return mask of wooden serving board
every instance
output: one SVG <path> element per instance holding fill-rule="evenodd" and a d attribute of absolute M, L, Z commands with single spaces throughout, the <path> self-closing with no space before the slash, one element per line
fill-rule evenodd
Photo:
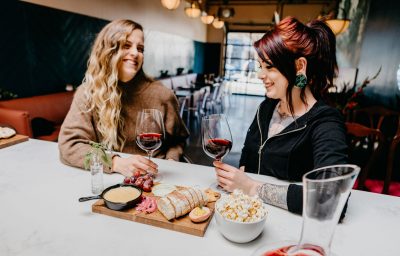
<path fill-rule="evenodd" d="M 29 138 L 28 136 L 24 135 L 17 134 L 12 137 L 5 139 L 0 139 L 0 149 L 3 148 L 20 143 L 28 140 Z"/>
<path fill-rule="evenodd" d="M 203 237 L 206 230 L 212 218 L 214 211 L 215 202 L 211 202 L 206 205 L 212 212 L 210 217 L 206 221 L 199 223 L 193 223 L 190 219 L 187 214 L 179 218 L 168 221 L 158 210 L 152 213 L 148 214 L 141 212 L 136 211 L 135 208 L 130 209 L 123 211 L 115 211 L 110 209 L 105 206 L 104 201 L 101 199 L 92 205 L 92 210 L 93 212 L 107 215 L 132 221 L 154 226 L 167 229 L 185 233 L 197 236 Z M 143 195 L 148 196 L 154 196 L 150 193 L 143 193 Z"/>

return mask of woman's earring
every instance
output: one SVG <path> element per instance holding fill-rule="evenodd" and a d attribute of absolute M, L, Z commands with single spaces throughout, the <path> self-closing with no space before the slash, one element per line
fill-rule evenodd
<path fill-rule="evenodd" d="M 295 84 L 294 85 L 299 88 L 304 88 L 307 84 L 307 76 L 304 74 L 300 73 L 299 72 L 296 76 Z"/>

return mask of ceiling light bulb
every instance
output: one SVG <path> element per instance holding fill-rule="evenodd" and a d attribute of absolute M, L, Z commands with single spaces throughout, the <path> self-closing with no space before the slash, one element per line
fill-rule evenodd
<path fill-rule="evenodd" d="M 205 24 L 211 24 L 213 22 L 214 18 L 214 16 L 213 15 L 209 15 L 205 12 L 202 12 L 201 21 Z"/>
<path fill-rule="evenodd" d="M 223 28 L 224 24 L 224 21 L 222 21 L 218 18 L 215 18 L 212 24 L 216 29 L 220 29 Z"/>
<path fill-rule="evenodd" d="M 161 0 L 161 4 L 166 8 L 169 10 L 173 10 L 177 8 L 178 8 L 179 4 L 180 4 L 180 0 Z"/>
<path fill-rule="evenodd" d="M 197 2 L 195 1 L 193 1 L 190 6 L 191 7 L 186 7 L 185 10 L 186 15 L 191 18 L 198 18 L 200 16 L 201 12 L 201 11 Z"/>

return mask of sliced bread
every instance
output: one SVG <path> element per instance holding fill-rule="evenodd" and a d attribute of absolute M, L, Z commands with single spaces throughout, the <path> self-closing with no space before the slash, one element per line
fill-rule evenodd
<path fill-rule="evenodd" d="M 191 210 L 190 204 L 188 200 L 185 195 L 183 195 L 179 190 L 177 191 L 171 192 L 178 198 L 182 208 L 182 214 L 179 216 L 182 216 L 190 212 Z"/>
<path fill-rule="evenodd" d="M 185 196 L 188 201 L 190 205 L 191 210 L 192 209 L 195 208 L 194 203 L 193 197 L 192 196 L 188 189 L 183 189 L 178 191 Z"/>
<path fill-rule="evenodd" d="M 188 189 L 189 193 L 191 194 L 194 202 L 194 207 L 198 207 L 200 204 L 200 202 L 198 198 L 197 194 L 193 188 L 191 187 L 189 188 Z"/>
<path fill-rule="evenodd" d="M 204 200 L 200 189 L 194 188 L 195 193 L 196 191 L 196 195 L 197 195 L 199 200 L 200 206 L 205 206 Z"/>
<path fill-rule="evenodd" d="M 157 205 L 158 209 L 164 216 L 167 220 L 171 220 L 171 219 L 175 218 L 176 214 L 175 215 L 175 210 L 169 199 L 165 197 L 162 197 L 157 200 Z"/>
<path fill-rule="evenodd" d="M 167 197 L 171 202 L 175 210 L 175 218 L 182 216 L 182 212 L 183 208 L 179 198 L 178 199 L 174 193 L 175 191 L 168 194 Z"/>

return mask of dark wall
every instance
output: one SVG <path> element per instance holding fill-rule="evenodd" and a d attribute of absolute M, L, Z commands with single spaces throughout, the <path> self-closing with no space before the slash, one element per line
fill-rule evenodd
<path fill-rule="evenodd" d="M 213 73 L 217 75 L 219 75 L 221 56 L 221 44 L 219 43 L 207 43 L 205 44 L 204 59 L 204 73 Z"/>
<path fill-rule="evenodd" d="M 108 21 L 70 13 L 54 9 L 17 1 L 7 1 L 4 8 L 0 11 L 0 20 L 2 34 L 0 44 L 0 88 L 10 91 L 21 97 L 64 91 L 66 84 L 80 85 L 86 68 L 86 63 L 91 45 L 96 35 Z"/>
<path fill-rule="evenodd" d="M 372 77 L 382 65 L 382 70 L 377 79 L 371 82 L 366 89 L 366 94 L 369 98 L 371 104 L 381 104 L 391 108 L 400 110 L 399 100 L 400 92 L 399 88 L 400 78 L 400 47 L 399 38 L 400 40 L 400 1 L 391 0 L 385 1 L 371 0 L 368 18 L 366 25 L 359 66 L 359 77 L 358 81 L 362 80 L 366 77 Z"/>
<path fill-rule="evenodd" d="M 204 73 L 204 60 L 205 48 L 205 44 L 197 41 L 194 41 L 195 55 L 194 59 L 198 61 L 196 61 L 194 62 L 193 71 L 195 73 Z"/>
<path fill-rule="evenodd" d="M 219 72 L 221 57 L 221 43 L 205 43 L 195 42 L 195 55 L 194 72 L 196 73 L 207 74 L 212 73 L 219 76 Z"/>
<path fill-rule="evenodd" d="M 5 0 L 0 11 L 0 26 L 1 30 L 0 49 L 0 88 L 18 95 L 18 98 L 64 91 L 67 83 L 76 86 L 81 84 L 86 69 L 86 65 L 92 44 L 97 34 L 108 21 L 24 2 L 13 0 Z M 194 62 L 194 67 L 186 67 L 186 72 L 190 69 L 197 73 L 215 72 L 215 65 L 219 63 L 219 53 L 215 54 L 215 47 L 208 48 L 207 44 L 191 40 L 194 45 Z M 170 61 L 165 65 L 174 66 L 171 62 L 171 52 L 165 51 L 161 56 L 151 57 L 148 52 L 146 63 L 150 67 L 156 66 L 148 62 L 158 63 L 162 58 Z M 158 44 L 159 37 L 155 36 L 156 42 L 151 42 L 152 36 L 147 36 L 146 45 Z M 189 57 L 190 53 L 180 51 L 178 54 Z M 144 70 L 150 73 L 159 73 L 159 70 Z M 173 35 L 164 35 L 170 38 L 177 38 Z M 181 41 L 190 40 L 182 37 Z M 155 30 L 154 35 L 159 35 Z"/>

